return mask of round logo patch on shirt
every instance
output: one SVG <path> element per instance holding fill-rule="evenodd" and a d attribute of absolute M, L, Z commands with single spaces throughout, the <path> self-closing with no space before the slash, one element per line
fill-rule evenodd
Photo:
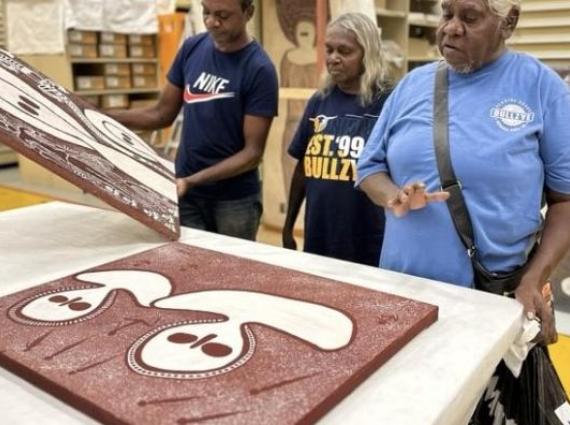
<path fill-rule="evenodd" d="M 516 131 L 521 129 L 534 120 L 534 113 L 527 104 L 521 101 L 513 99 L 508 99 L 500 102 L 490 110 L 490 117 L 493 118 L 499 127 L 506 131 Z"/>
<path fill-rule="evenodd" d="M 317 133 L 323 132 L 326 128 L 329 122 L 330 121 L 337 118 L 337 116 L 330 116 L 322 115 L 323 114 L 319 115 L 314 118 L 309 118 L 309 120 L 313 122 L 314 128 L 314 132 Z"/>

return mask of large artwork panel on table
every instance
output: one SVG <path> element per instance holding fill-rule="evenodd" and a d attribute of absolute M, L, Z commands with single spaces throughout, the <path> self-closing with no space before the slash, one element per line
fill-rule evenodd
<path fill-rule="evenodd" d="M 312 424 L 337 403 L 423 329 L 437 320 L 438 308 L 432 305 L 271 265 L 178 243 L 166 245 L 51 282 L 0 298 L 2 338 L 0 342 L 0 364 L 104 423 L 139 424 L 187 424 L 213 421 L 218 424 Z"/>
<path fill-rule="evenodd" d="M 173 240 L 177 240 L 180 235 L 176 190 L 172 163 L 160 157 L 135 134 L 117 122 L 98 111 L 81 99 L 9 53 L 0 49 L 0 140 L 20 153 L 83 189 L 99 197 L 109 204 Z"/>

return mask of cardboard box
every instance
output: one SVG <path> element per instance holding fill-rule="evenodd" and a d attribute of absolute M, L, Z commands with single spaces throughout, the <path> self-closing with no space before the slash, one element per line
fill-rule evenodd
<path fill-rule="evenodd" d="M 127 50 L 126 45 L 112 44 L 99 44 L 99 53 L 100 57 L 123 58 L 127 58 Z"/>
<path fill-rule="evenodd" d="M 109 75 L 130 76 L 131 72 L 130 64 L 124 63 L 105 63 L 104 66 L 104 75 Z"/>
<path fill-rule="evenodd" d="M 100 96 L 94 95 L 89 95 L 85 96 L 81 96 L 81 98 L 86 101 L 90 104 L 95 107 L 100 107 Z"/>
<path fill-rule="evenodd" d="M 129 107 L 129 100 L 128 95 L 124 94 L 107 94 L 102 96 L 101 107 L 107 109 L 116 108 L 120 108 L 124 109 Z"/>
<path fill-rule="evenodd" d="M 90 90 L 101 90 L 105 88 L 105 82 L 103 76 L 75 76 L 75 89 L 79 91 Z"/>
<path fill-rule="evenodd" d="M 427 39 L 423 38 L 410 37 L 408 41 L 408 56 L 411 58 L 429 58 L 433 57 L 433 45 L 431 45 Z"/>
<path fill-rule="evenodd" d="M 130 101 L 130 108 L 133 109 L 145 108 L 153 106 L 157 103 L 157 99 L 135 99 Z"/>
<path fill-rule="evenodd" d="M 131 64 L 131 70 L 133 75 L 151 75 L 156 76 L 157 72 L 157 68 L 156 64 L 148 63 L 135 63 Z"/>
<path fill-rule="evenodd" d="M 128 37 L 124 34 L 117 33 L 113 32 L 101 32 L 99 38 L 101 44 L 126 44 L 127 38 Z"/>
<path fill-rule="evenodd" d="M 70 29 L 67 34 L 68 43 L 89 44 L 97 44 L 97 33 L 94 31 L 85 31 Z"/>
<path fill-rule="evenodd" d="M 68 50 L 69 56 L 73 57 L 84 58 L 98 58 L 97 44 L 85 44 L 69 43 L 68 46 Z"/>
<path fill-rule="evenodd" d="M 130 80 L 129 76 L 105 76 L 104 79 L 105 88 L 110 89 L 127 89 L 131 87 Z"/>
<path fill-rule="evenodd" d="M 154 44 L 154 40 L 155 36 L 151 34 L 142 35 L 140 34 L 129 34 L 128 37 L 128 43 L 132 45 L 138 45 L 153 46 Z"/>
<path fill-rule="evenodd" d="M 153 45 L 149 46 L 145 45 L 129 45 L 129 57 L 136 58 L 152 58 L 156 57 L 156 53 L 155 49 Z"/>
<path fill-rule="evenodd" d="M 142 75 L 133 75 L 132 78 L 132 87 L 135 88 L 142 88 L 147 89 L 156 88 L 157 86 L 157 81 L 156 76 Z"/>

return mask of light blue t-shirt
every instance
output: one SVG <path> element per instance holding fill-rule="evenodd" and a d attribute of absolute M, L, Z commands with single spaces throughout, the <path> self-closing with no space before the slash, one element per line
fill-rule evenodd
<path fill-rule="evenodd" d="M 534 235 L 541 227 L 541 197 L 544 185 L 557 192 L 570 194 L 570 92 L 564 82 L 551 70 L 530 56 L 508 51 L 495 61 L 470 74 L 461 74 L 449 70 L 449 138 L 452 163 L 457 177 L 462 184 L 464 196 L 472 219 L 476 243 L 482 263 L 491 271 L 509 271 L 526 261 L 526 253 Z M 389 98 L 372 132 L 358 165 L 357 187 L 367 176 L 380 172 L 387 172 L 398 187 L 414 181 L 424 181 L 429 191 L 441 190 L 433 143 L 433 88 L 437 63 L 432 63 L 415 69 L 404 78 Z M 404 218 L 397 218 L 386 210 L 386 227 L 379 267 L 465 286 L 472 286 L 473 275 L 470 261 L 454 227 L 446 203 L 430 203 L 426 208 L 409 212 Z"/>

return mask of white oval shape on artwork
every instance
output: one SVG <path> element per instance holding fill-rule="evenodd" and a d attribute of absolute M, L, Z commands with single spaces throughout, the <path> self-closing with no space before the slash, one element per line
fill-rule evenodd
<path fill-rule="evenodd" d="M 245 364 L 253 355 L 255 348 L 255 339 L 248 327 L 239 321 L 198 320 L 168 324 L 148 333 L 134 343 L 128 353 L 128 364 L 136 372 L 144 375 L 162 378 L 187 379 L 198 379 L 216 376 L 231 371 Z"/>
<path fill-rule="evenodd" d="M 115 298 L 115 294 L 112 288 L 97 287 L 95 288 L 71 288 L 44 292 L 22 300 L 10 308 L 8 314 L 11 319 L 19 323 L 35 326 L 59 326 L 70 325 L 92 319 L 102 313 L 111 306 Z"/>

